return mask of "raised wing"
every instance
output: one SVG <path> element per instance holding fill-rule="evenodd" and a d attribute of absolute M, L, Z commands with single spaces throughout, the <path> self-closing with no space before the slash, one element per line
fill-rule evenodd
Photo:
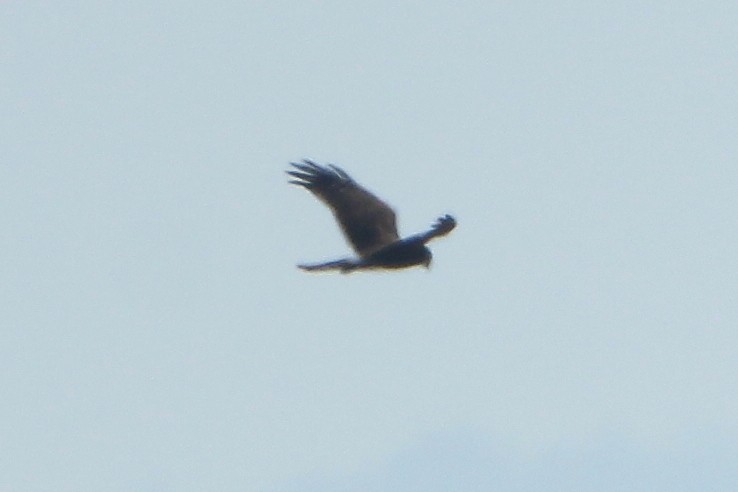
<path fill-rule="evenodd" d="M 442 217 L 438 218 L 429 231 L 415 235 L 414 237 L 425 243 L 437 237 L 442 236 L 447 234 L 456 227 L 456 221 L 452 216 L 447 214 Z"/>
<path fill-rule="evenodd" d="M 302 186 L 310 191 L 331 209 L 347 239 L 358 254 L 363 257 L 399 239 L 394 211 L 384 202 L 358 184 L 344 171 L 335 165 L 321 166 L 309 160 L 305 160 L 301 163 L 290 163 L 298 170 L 291 170 L 286 172 L 294 178 L 290 183 Z"/>

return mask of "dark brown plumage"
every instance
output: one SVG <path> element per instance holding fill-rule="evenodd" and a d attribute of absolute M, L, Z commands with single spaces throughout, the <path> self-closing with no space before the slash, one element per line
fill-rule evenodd
<path fill-rule="evenodd" d="M 289 182 L 308 189 L 331 209 L 347 239 L 359 256 L 358 258 L 348 258 L 322 263 L 307 265 L 298 265 L 302 270 L 311 271 L 340 270 L 344 274 L 358 269 L 379 268 L 395 269 L 419 265 L 429 266 L 433 255 L 424 244 L 438 236 L 448 234 L 457 224 L 450 214 L 439 218 L 429 231 L 402 239 L 398 235 L 394 211 L 383 201 L 356 183 L 347 173 L 337 166 L 330 164 L 326 167 L 306 159 L 302 163 L 290 163 L 297 169 L 286 171 L 293 179 Z"/>

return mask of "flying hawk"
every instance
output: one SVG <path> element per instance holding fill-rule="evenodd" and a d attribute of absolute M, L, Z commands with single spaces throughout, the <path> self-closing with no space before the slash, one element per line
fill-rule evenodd
<path fill-rule="evenodd" d="M 344 171 L 337 166 L 330 164 L 326 167 L 307 159 L 300 163 L 290 163 L 297 169 L 286 171 L 293 179 L 288 182 L 306 188 L 330 208 L 349 242 L 359 257 L 347 258 L 322 263 L 297 265 L 302 269 L 308 271 L 340 270 L 343 274 L 362 269 L 396 269 L 422 265 L 427 268 L 431 264 L 432 254 L 425 244 L 433 238 L 448 234 L 456 225 L 455 219 L 448 214 L 439 218 L 429 231 L 400 239 L 397 231 L 395 213 L 387 204 L 359 185 Z"/>

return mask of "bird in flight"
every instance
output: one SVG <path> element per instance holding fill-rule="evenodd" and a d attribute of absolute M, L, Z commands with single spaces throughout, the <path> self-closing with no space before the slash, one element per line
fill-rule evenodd
<path fill-rule="evenodd" d="M 390 206 L 358 184 L 342 169 L 332 164 L 322 166 L 308 159 L 300 163 L 290 163 L 295 169 L 286 171 L 293 178 L 289 182 L 306 188 L 330 208 L 346 238 L 359 256 L 312 264 L 299 264 L 298 267 L 306 271 L 323 271 L 338 270 L 343 273 L 349 273 L 357 270 L 374 269 L 397 269 L 421 265 L 429 267 L 432 257 L 431 251 L 426 247 L 426 243 L 435 238 L 449 233 L 456 225 L 455 219 L 448 214 L 437 219 L 430 230 L 404 238 L 400 238 L 397 231 L 395 214 Z"/>

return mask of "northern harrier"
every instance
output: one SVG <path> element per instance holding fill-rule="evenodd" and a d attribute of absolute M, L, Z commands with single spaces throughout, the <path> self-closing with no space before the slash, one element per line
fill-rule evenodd
<path fill-rule="evenodd" d="M 286 172 L 294 178 L 290 183 L 302 186 L 311 192 L 331 209 L 349 243 L 357 253 L 358 257 L 341 259 L 322 263 L 297 265 L 303 270 L 314 271 L 339 270 L 344 274 L 361 269 L 399 269 L 418 265 L 429 266 L 432 258 L 431 252 L 424 244 L 436 237 L 448 234 L 456 225 L 455 219 L 448 214 L 439 218 L 429 231 L 400 239 L 397 231 L 395 213 L 387 204 L 359 185 L 344 171 L 337 166 L 328 163 L 328 168 L 305 159 L 302 163 L 290 163 L 297 169 Z"/>

